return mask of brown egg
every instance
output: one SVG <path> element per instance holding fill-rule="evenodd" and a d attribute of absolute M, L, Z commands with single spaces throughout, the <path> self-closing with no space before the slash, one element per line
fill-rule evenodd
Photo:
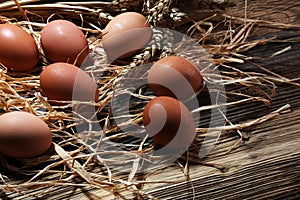
<path fill-rule="evenodd" d="M 160 96 L 162 97 L 157 97 L 148 102 L 143 112 L 143 121 L 146 131 L 153 140 L 158 144 L 172 148 L 188 148 L 193 141 L 196 135 L 195 131 L 195 127 L 193 117 L 190 111 L 186 107 L 186 106 L 176 99 L 170 97 L 164 96 Z"/>
<path fill-rule="evenodd" d="M 47 124 L 38 117 L 30 113 L 19 111 L 12 112 L 6 113 L 0 116 L 0 152 L 5 155 L 16 158 L 29 158 L 38 156 L 42 154 L 47 151 L 50 147 L 52 143 L 52 137 L 51 132 Z"/>
<path fill-rule="evenodd" d="M 98 88 L 97 85 L 91 77 L 84 71 L 74 65 L 66 63 L 58 62 L 59 63 L 54 63 L 47 66 L 40 75 L 40 85 L 43 93 L 49 100 L 64 101 L 76 100 L 81 101 L 97 101 L 99 96 Z"/>
<path fill-rule="evenodd" d="M 89 48 L 87 39 L 81 30 L 73 23 L 69 21 L 65 20 L 54 20 L 49 23 L 42 29 L 41 34 L 41 44 L 46 58 L 52 63 L 57 62 L 65 62 L 79 66 L 82 64 L 87 57 L 89 53 Z M 75 63 L 73 62 L 78 61 Z"/>
<path fill-rule="evenodd" d="M 190 62 L 184 58 L 180 56 L 169 56 L 159 60 L 151 66 L 147 77 L 148 83 L 150 87 L 155 94 L 159 96 L 168 96 L 176 98 L 182 100 L 190 98 L 198 92 L 202 85 L 202 76 L 197 68 Z"/>
<path fill-rule="evenodd" d="M 31 70 L 36 67 L 39 60 L 39 54 L 38 49 L 36 43 L 34 39 L 31 35 L 21 28 L 16 25 L 10 24 L 0 24 L 0 64 L 4 65 L 9 69 L 13 71 L 20 72 L 26 72 Z"/>
<path fill-rule="evenodd" d="M 142 14 L 134 12 L 125 12 L 114 17 L 107 25 L 103 31 L 102 44 L 105 51 L 107 55 L 110 59 L 124 58 L 128 58 L 141 49 L 145 46 L 151 37 L 152 33 L 151 27 L 147 20 Z"/>

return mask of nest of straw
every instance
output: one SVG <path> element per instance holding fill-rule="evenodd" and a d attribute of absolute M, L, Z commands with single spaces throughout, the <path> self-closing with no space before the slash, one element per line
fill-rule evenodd
<path fill-rule="evenodd" d="M 247 60 L 256 59 L 246 57 L 241 54 L 259 44 L 263 44 L 273 39 L 265 39 L 248 41 L 247 39 L 254 25 L 259 24 L 277 26 L 285 29 L 288 25 L 279 24 L 234 18 L 225 14 L 226 9 L 235 5 L 235 1 L 219 0 L 180 1 L 164 0 L 154 1 L 150 0 L 142 1 L 125 0 L 115 1 L 55 2 L 36 0 L 21 0 L 17 1 L 5 1 L 0 4 L 0 22 L 17 24 L 33 35 L 38 44 L 41 29 L 45 26 L 48 20 L 58 18 L 71 20 L 75 23 L 85 32 L 90 44 L 90 48 L 93 53 L 93 64 L 85 68 L 98 81 L 100 96 L 98 101 L 90 105 L 96 108 L 95 112 L 99 117 L 93 122 L 71 109 L 79 102 L 68 102 L 62 106 L 56 106 L 50 105 L 42 94 L 39 84 L 39 72 L 48 64 L 46 60 L 42 58 L 38 68 L 27 74 L 15 74 L 2 67 L 0 74 L 0 113 L 18 110 L 22 110 L 33 113 L 45 121 L 49 126 L 53 134 L 53 148 L 43 156 L 32 159 L 16 159 L 1 157 L 2 165 L 11 172 L 27 177 L 16 181 L 11 181 L 12 173 L 0 173 L 1 189 L 6 192 L 23 194 L 27 191 L 45 188 L 52 186 L 87 186 L 102 190 L 106 190 L 116 196 L 123 197 L 123 192 L 141 196 L 147 195 L 140 189 L 141 184 L 148 184 L 138 173 L 140 154 L 150 152 L 155 147 L 149 137 L 136 139 L 129 137 L 128 133 L 119 131 L 120 127 L 141 124 L 143 107 L 154 95 L 142 93 L 135 93 L 123 87 L 117 90 L 138 99 L 133 106 L 129 120 L 117 126 L 111 123 L 110 104 L 116 91 L 116 87 L 122 78 L 133 71 L 140 77 L 145 77 L 145 71 L 138 71 L 139 66 L 173 53 L 187 57 L 201 54 L 202 49 L 187 49 L 183 46 L 170 47 L 168 42 L 170 36 L 157 32 L 147 47 L 127 61 L 112 65 L 106 61 L 104 53 L 99 49 L 101 31 L 114 16 L 122 12 L 131 11 L 139 12 L 147 16 L 151 25 L 170 28 L 182 31 L 200 44 L 206 52 L 204 59 L 215 64 L 214 68 L 207 67 L 201 71 L 205 82 L 217 87 L 221 86 L 228 88 L 249 87 L 254 93 L 243 93 L 239 90 L 228 90 L 227 95 L 231 96 L 224 105 L 208 104 L 195 108 L 192 112 L 201 112 L 230 105 L 246 104 L 255 101 L 270 105 L 270 101 L 275 92 L 277 82 L 285 82 L 296 84 L 291 80 L 265 70 L 266 73 L 244 71 L 239 68 L 233 67 L 232 63 L 243 63 Z M 201 126 L 197 127 L 197 137 L 189 152 L 189 157 L 181 156 L 186 166 L 190 162 L 206 164 L 197 158 L 197 149 L 209 132 L 220 131 L 222 133 L 234 130 L 245 140 L 245 137 L 240 130 L 265 121 L 289 109 L 288 105 L 278 110 L 260 118 L 237 124 L 232 123 L 223 115 L 224 126 L 213 127 Z M 102 158 L 96 153 L 104 136 L 109 140 L 122 147 L 122 151 L 106 150 L 109 154 L 117 154 L 128 155 L 131 159 L 129 173 L 116 169 L 111 169 L 107 163 L 117 161 Z M 77 133 L 76 128 L 80 123 L 91 124 L 101 124 L 102 132 Z M 215 27 L 225 24 L 229 21 L 232 26 L 220 30 Z M 217 69 L 221 72 L 218 77 L 213 76 L 213 69 Z M 275 53 L 271 57 L 283 53 L 286 49 Z M 88 135 L 90 140 L 88 143 L 84 135 Z"/>

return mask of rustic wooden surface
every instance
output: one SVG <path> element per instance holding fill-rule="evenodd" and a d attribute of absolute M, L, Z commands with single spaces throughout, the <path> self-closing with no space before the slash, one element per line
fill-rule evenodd
<path fill-rule="evenodd" d="M 155 188 L 148 186 L 149 193 L 159 199 L 269 199 L 300 199 L 300 135 L 299 128 L 300 100 L 299 95 L 300 89 L 289 85 L 280 85 L 269 109 L 273 110 L 289 102 L 292 107 L 292 112 L 278 117 L 270 121 L 264 123 L 249 130 L 250 138 L 248 142 L 242 143 L 235 149 L 228 154 L 224 153 L 236 142 L 233 138 L 221 141 L 205 161 L 210 162 L 214 162 L 226 166 L 227 172 L 220 172 L 219 170 L 203 166 L 192 165 L 190 168 L 191 181 L 184 181 L 178 184 L 167 184 Z M 267 1 L 249 1 L 248 10 L 247 14 L 248 18 L 266 20 L 274 22 L 298 24 L 300 27 L 300 5 L 298 1 L 282 1 L 271 0 Z M 261 65 L 272 69 L 278 73 L 291 78 L 296 78 L 300 76 L 300 45 L 299 42 L 295 44 L 270 44 L 266 46 L 261 46 L 250 52 L 249 55 L 263 55 L 283 48 L 292 45 L 292 50 L 281 56 L 265 61 L 258 63 Z M 253 117 L 260 115 L 268 110 L 263 105 L 252 107 L 241 107 L 231 110 L 232 119 L 240 120 Z M 299 37 L 300 30 L 296 31 L 299 34 L 287 36 L 295 31 L 286 31 L 262 27 L 254 31 L 253 36 L 261 36 L 276 32 L 280 36 L 290 38 Z M 177 179 L 175 175 L 181 172 L 175 168 L 163 172 L 167 180 Z M 244 9 L 238 9 L 244 7 L 244 2 L 240 1 L 238 8 L 233 11 L 233 15 L 243 17 L 244 13 Z M 251 65 L 242 65 L 243 69 L 248 67 L 251 68 Z M 156 180 L 155 175 L 151 179 Z"/>
<path fill-rule="evenodd" d="M 224 171 L 211 167 L 199 165 L 190 165 L 190 177 L 189 181 L 178 166 L 171 167 L 147 177 L 148 181 L 162 180 L 160 184 L 146 184 L 143 189 L 154 198 L 159 199 L 300 199 L 300 87 L 285 84 L 280 84 L 269 108 L 262 104 L 257 104 L 228 108 L 229 119 L 237 122 L 261 116 L 277 109 L 286 104 L 291 104 L 291 112 L 277 117 L 271 120 L 247 130 L 249 141 L 239 143 L 232 151 L 226 153 L 238 140 L 237 134 L 230 137 L 224 137 L 215 148 L 204 161 L 210 163 L 214 163 L 224 167 Z M 300 41 L 294 43 L 275 43 L 259 46 L 246 53 L 253 56 L 264 56 L 269 55 L 291 45 L 291 50 L 281 55 L 268 60 L 255 62 L 264 67 L 289 78 L 300 78 Z M 264 20 L 276 23 L 300 25 L 300 3 L 296 0 L 281 1 L 273 0 L 262 1 L 258 0 L 250 0 L 247 6 L 247 18 Z M 250 37 L 274 37 L 291 39 L 300 37 L 300 30 L 295 29 L 289 30 L 271 28 L 262 26 L 255 29 Z M 245 2 L 240 0 L 238 6 L 232 10 L 232 15 L 243 18 Z M 246 63 L 239 66 L 244 69 L 256 70 L 254 66 Z M 94 192 L 96 198 L 101 196 L 106 199 L 111 199 L 100 193 Z M 162 183 L 176 180 L 180 183 Z M 77 199 L 83 199 L 83 195 L 77 195 Z"/>
<path fill-rule="evenodd" d="M 213 163 L 223 167 L 222 171 L 216 168 L 208 166 L 193 164 L 189 165 L 189 179 L 183 174 L 182 169 L 175 165 L 147 176 L 147 180 L 155 182 L 159 179 L 161 183 L 146 184 L 143 188 L 144 192 L 157 199 L 285 199 L 300 199 L 300 87 L 292 86 L 288 84 L 280 84 L 270 107 L 257 103 L 251 105 L 228 108 L 228 116 L 232 122 L 237 122 L 258 117 L 273 111 L 286 104 L 291 104 L 291 112 L 284 114 L 262 124 L 245 130 L 249 137 L 249 141 L 241 142 L 227 154 L 227 150 L 239 140 L 237 133 L 229 133 L 221 138 L 218 144 L 209 155 L 203 161 L 209 163 Z M 265 61 L 256 61 L 260 65 L 290 78 L 300 78 L 300 43 L 298 39 L 298 42 L 288 43 L 274 43 L 258 46 L 246 54 L 263 56 L 287 47 L 292 46 L 290 51 Z M 277 0 L 250 0 L 248 4 L 247 18 L 266 20 L 283 23 L 291 23 L 300 26 L 300 3 L 296 0 L 281 1 Z M 38 195 L 35 199 L 114 199 L 111 194 L 102 190 L 93 190 L 89 188 L 71 187 L 51 187 Z M 288 30 L 260 27 L 255 30 L 251 37 L 270 37 L 277 36 L 283 38 L 300 38 L 300 30 Z M 0 199 L 32 199 L 32 195 L 37 191 L 32 190 L 32 193 L 18 194 L 0 192 Z M 239 5 L 231 11 L 233 15 L 239 17 L 244 17 L 244 1 L 240 1 Z M 255 66 L 248 63 L 238 66 L 244 69 L 258 70 Z"/>

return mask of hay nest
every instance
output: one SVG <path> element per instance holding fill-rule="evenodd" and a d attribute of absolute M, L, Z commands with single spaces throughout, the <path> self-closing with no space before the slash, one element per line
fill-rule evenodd
<path fill-rule="evenodd" d="M 54 106 L 49 104 L 41 92 L 39 84 L 39 73 L 49 62 L 42 56 L 38 67 L 32 72 L 23 74 L 10 72 L 3 65 L 0 72 L 0 113 L 21 110 L 33 113 L 45 121 L 49 126 L 53 134 L 53 148 L 43 156 L 31 159 L 17 159 L 1 157 L 2 165 L 11 171 L 26 176 L 23 180 L 11 181 L 10 173 L 0 174 L 1 190 L 23 194 L 27 191 L 52 186 L 88 186 L 109 191 L 114 195 L 122 197 L 123 192 L 130 192 L 136 196 L 143 195 L 143 191 L 139 190 L 140 184 L 147 184 L 147 180 L 139 180 L 141 175 L 138 171 L 142 164 L 142 154 L 153 151 L 156 147 L 148 137 L 134 137 L 126 131 L 119 131 L 136 124 L 141 127 L 143 106 L 155 96 L 150 93 L 132 91 L 125 87 L 118 87 L 124 79 L 134 72 L 138 78 L 145 79 L 146 70 L 139 66 L 153 62 L 162 57 L 172 54 L 178 54 L 193 60 L 193 55 L 202 56 L 202 61 L 214 64 L 201 69 L 205 82 L 212 87 L 211 92 L 219 94 L 218 88 L 225 87 L 229 97 L 225 104 L 211 103 L 194 108 L 192 112 L 197 113 L 216 109 L 220 111 L 222 126 L 211 127 L 206 124 L 200 124 L 197 128 L 197 138 L 189 151 L 188 158 L 185 153 L 182 157 L 186 165 L 190 162 L 205 164 L 198 157 L 198 152 L 204 138 L 209 134 L 219 133 L 213 140 L 217 141 L 222 133 L 230 131 L 237 131 L 241 139 L 246 139 L 240 130 L 265 121 L 289 109 L 288 105 L 278 110 L 260 118 L 251 120 L 244 123 L 234 124 L 226 118 L 226 114 L 221 112 L 223 107 L 231 105 L 245 104 L 256 101 L 262 102 L 268 106 L 275 91 L 277 82 L 283 82 L 298 85 L 292 81 L 265 69 L 264 73 L 245 71 L 234 66 L 256 58 L 251 58 L 241 54 L 257 45 L 271 41 L 273 39 L 247 40 L 248 36 L 255 25 L 275 26 L 288 29 L 290 25 L 274 24 L 263 21 L 234 18 L 225 14 L 226 9 L 235 5 L 235 1 L 223 0 L 180 1 L 164 0 L 154 1 L 150 0 L 142 1 L 125 0 L 121 1 L 101 1 L 69 2 L 32 0 L 17 0 L 0 2 L 0 23 L 9 23 L 16 24 L 33 35 L 38 45 L 41 30 L 49 20 L 58 19 L 67 19 L 77 24 L 86 35 L 90 44 L 89 49 L 93 52 L 91 64 L 84 69 L 98 82 L 100 95 L 98 102 L 86 103 L 95 108 L 96 120 L 87 119 L 77 110 L 71 109 L 81 102 L 65 102 L 64 106 Z M 179 42 L 176 46 L 169 46 L 172 35 L 157 31 L 145 49 L 126 61 L 112 64 L 107 61 L 100 44 L 101 38 L 101 31 L 105 26 L 115 15 L 128 11 L 134 11 L 142 13 L 146 16 L 153 27 L 165 27 L 183 32 L 195 41 L 201 48 L 188 48 Z M 116 124 L 112 123 L 115 117 L 111 115 L 111 103 L 117 93 L 132 96 L 135 100 L 130 106 L 131 112 L 129 117 L 120 115 L 119 118 L 124 118 L 123 123 Z M 104 140 L 112 142 L 107 144 L 121 146 L 120 151 L 107 145 L 105 152 L 111 155 L 128 156 L 129 160 L 119 163 L 112 169 L 110 164 L 118 161 L 114 158 L 104 158 L 98 154 Z M 78 132 L 77 128 L 81 125 L 93 126 L 95 124 L 101 124 L 101 130 L 86 131 Z M 229 88 L 249 87 L 254 92 L 250 93 L 243 92 Z M 153 160 L 146 160 L 150 163 L 159 162 L 166 158 L 157 157 Z M 271 57 L 282 53 L 288 49 L 284 49 L 279 52 L 275 52 Z M 127 171 L 121 166 L 130 164 Z M 167 166 L 160 165 L 158 170 Z M 213 73 L 216 69 L 219 73 Z M 121 107 L 119 113 L 123 112 Z M 225 27 L 220 29 L 221 25 Z"/>

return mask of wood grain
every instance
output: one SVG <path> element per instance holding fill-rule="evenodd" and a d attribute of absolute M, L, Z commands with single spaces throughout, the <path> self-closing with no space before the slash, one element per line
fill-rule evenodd
<path fill-rule="evenodd" d="M 150 190 L 149 193 L 160 199 L 192 199 L 193 195 L 199 199 L 263 199 L 267 198 L 278 199 L 281 197 L 290 198 L 299 197 L 300 181 L 300 134 L 298 130 L 300 117 L 300 111 L 298 110 L 282 116 L 256 127 L 251 132 L 251 140 L 241 145 L 230 153 L 224 153 L 232 145 L 234 141 L 228 141 L 218 145 L 205 161 L 212 162 L 227 166 L 227 172 L 223 173 L 214 169 L 203 166 L 190 165 L 191 182 L 187 181 Z M 170 171 L 164 173 L 167 177 L 174 176 L 174 171 L 170 169 Z M 154 181 L 159 177 L 152 177 Z M 192 189 L 194 186 L 194 194 Z"/>
<path fill-rule="evenodd" d="M 275 23 L 289 24 L 296 25 L 300 28 L 299 21 L 300 23 L 300 17 L 299 13 L 300 7 L 300 2 L 297 0 L 288 0 L 284 1 L 278 0 L 268 0 L 264 1 L 256 0 L 249 0 L 247 1 L 239 0 L 236 7 L 231 8 L 231 15 L 242 18 L 246 18 L 250 19 L 267 21 Z M 282 31 L 282 29 L 277 29 L 273 27 L 272 28 L 264 26 L 256 26 L 250 36 L 256 37 L 264 35 L 269 33 Z M 246 10 L 245 8 L 246 5 Z"/>

